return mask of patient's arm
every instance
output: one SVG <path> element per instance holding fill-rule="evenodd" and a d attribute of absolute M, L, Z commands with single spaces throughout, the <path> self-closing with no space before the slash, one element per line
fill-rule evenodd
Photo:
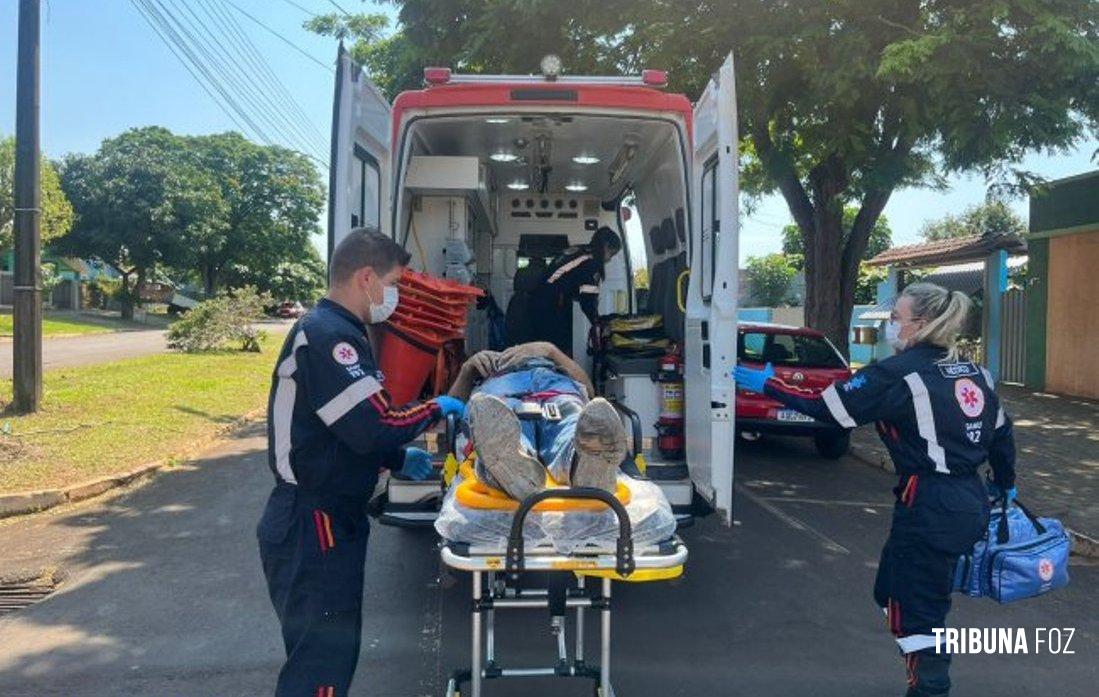
<path fill-rule="evenodd" d="M 550 360 L 565 374 L 585 387 L 589 399 L 595 396 L 594 387 L 584 369 L 550 342 L 530 342 L 511 347 L 500 354 L 496 366 L 496 370 L 505 370 L 530 358 L 544 358 Z"/>
<path fill-rule="evenodd" d="M 497 365 L 501 356 L 499 352 L 484 350 L 469 358 L 463 365 L 454 383 L 448 392 L 449 395 L 464 400 L 468 400 L 472 393 L 474 387 L 477 382 L 497 372 Z"/>

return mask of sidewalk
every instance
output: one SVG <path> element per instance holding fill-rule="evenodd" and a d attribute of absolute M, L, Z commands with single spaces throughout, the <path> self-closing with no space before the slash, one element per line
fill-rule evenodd
<path fill-rule="evenodd" d="M 1041 515 L 1060 519 L 1069 528 L 1093 540 L 1099 540 L 1099 403 L 1082 399 L 1027 391 L 1020 387 L 1004 386 L 999 390 L 1006 411 L 1013 419 L 1018 454 L 1017 467 L 1017 485 L 1020 497 L 1028 506 Z M 892 471 L 892 464 L 872 425 L 855 429 L 852 439 L 852 454 L 871 464 Z"/>

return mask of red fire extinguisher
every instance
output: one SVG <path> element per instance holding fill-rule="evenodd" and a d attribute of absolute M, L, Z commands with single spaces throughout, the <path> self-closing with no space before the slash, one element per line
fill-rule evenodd
<path fill-rule="evenodd" d="M 658 385 L 660 394 L 660 411 L 656 429 L 658 434 L 657 448 L 664 457 L 671 459 L 680 459 L 684 457 L 685 447 L 685 402 L 683 368 L 683 362 L 679 347 L 673 343 L 668 352 L 658 361 L 658 369 L 654 378 Z"/>

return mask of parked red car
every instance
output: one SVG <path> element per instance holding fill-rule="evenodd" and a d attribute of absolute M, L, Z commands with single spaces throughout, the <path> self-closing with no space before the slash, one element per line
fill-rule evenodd
<path fill-rule="evenodd" d="M 305 308 L 300 302 L 294 301 L 283 301 L 278 307 L 276 312 L 278 317 L 288 319 L 295 319 L 299 318 L 305 314 Z"/>
<path fill-rule="evenodd" d="M 835 347 L 821 332 L 807 328 L 765 323 L 740 322 L 738 326 L 738 363 L 755 369 L 769 362 L 774 366 L 775 376 L 790 384 L 819 393 L 834 382 L 848 378 L 852 374 L 848 363 Z M 815 420 L 799 412 L 787 408 L 767 396 L 738 389 L 736 399 L 736 428 L 738 433 L 748 436 L 767 434 L 813 437 L 818 452 L 825 458 L 838 459 L 848 451 L 850 440 L 848 431 Z"/>

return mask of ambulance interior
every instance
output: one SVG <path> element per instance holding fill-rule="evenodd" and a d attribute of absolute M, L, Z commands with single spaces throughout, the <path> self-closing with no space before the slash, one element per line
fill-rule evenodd
<path fill-rule="evenodd" d="M 651 465 L 667 464 L 684 483 L 678 493 L 666 490 L 674 505 L 690 505 L 690 483 L 682 462 L 662 463 L 653 446 L 660 407 L 659 386 L 650 376 L 669 341 L 683 342 L 685 322 L 676 285 L 685 293 L 688 241 L 684 127 L 667 119 L 521 112 L 517 113 L 420 117 L 406 128 L 397 178 L 396 236 L 411 254 L 411 268 L 485 288 L 504 314 L 511 335 L 515 318 L 523 315 L 527 296 L 548 264 L 568 247 L 587 243 L 598 226 L 606 225 L 620 234 L 624 249 L 607 264 L 599 302 L 599 314 L 656 315 L 660 326 L 643 334 L 641 350 L 611 351 L 602 392 L 637 413 Z M 593 367 L 587 348 L 589 323 L 576 303 L 572 303 L 573 355 L 590 373 Z M 489 346 L 489 320 L 486 311 L 473 311 L 465 336 L 467 355 Z"/>
<path fill-rule="evenodd" d="M 606 225 L 620 234 L 625 249 L 607 264 L 600 300 L 600 314 L 649 313 L 662 315 L 671 338 L 681 340 L 683 317 L 678 311 L 674 281 L 663 278 L 685 269 L 686 227 L 683 155 L 678 128 L 664 120 L 530 113 L 510 115 L 425 118 L 411 124 L 402 170 L 396 234 L 412 255 L 412 268 L 486 288 L 505 313 L 518 288 L 537 279 L 539 270 L 570 246 L 587 243 L 597 227 Z M 588 323 L 578 308 L 574 308 L 574 356 L 585 360 Z M 479 312 L 467 336 L 468 353 L 488 346 L 484 314 Z"/>

